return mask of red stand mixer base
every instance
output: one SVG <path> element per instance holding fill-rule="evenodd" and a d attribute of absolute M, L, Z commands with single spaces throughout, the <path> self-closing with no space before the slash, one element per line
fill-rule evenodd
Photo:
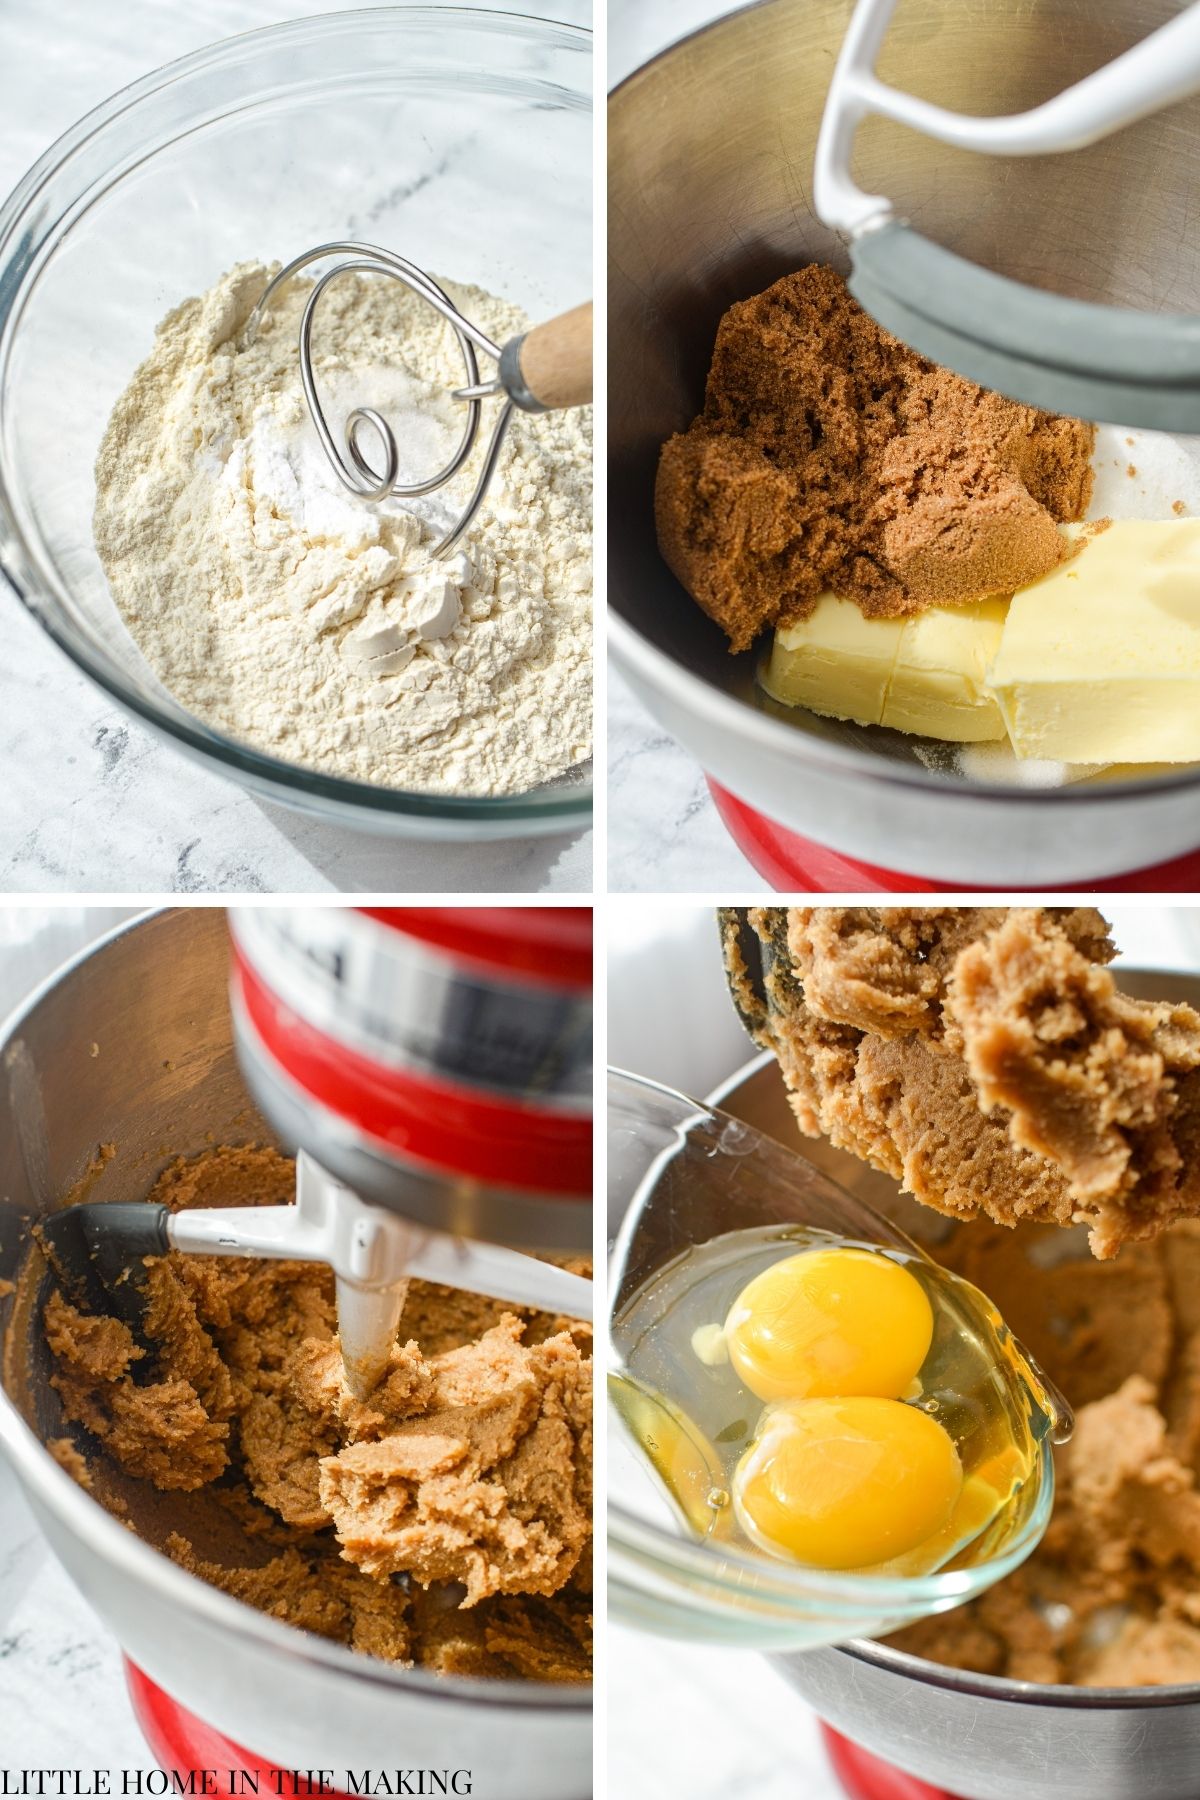
<path fill-rule="evenodd" d="M 135 1664 L 125 1657 L 124 1667 L 135 1716 L 154 1758 L 163 1770 L 185 1774 L 200 1770 L 215 1771 L 215 1780 L 205 1791 L 220 1800 L 233 1800 L 251 1793 L 288 1800 L 303 1800 L 311 1791 L 304 1779 L 259 1759 L 195 1717 L 148 1678 Z M 819 1728 L 830 1764 L 849 1800 L 955 1800 L 953 1796 L 893 1767 L 819 1721 Z"/>
<path fill-rule="evenodd" d="M 821 1735 L 831 1766 L 849 1800 L 954 1800 L 953 1796 L 893 1767 L 844 1737 L 823 1721 L 819 1721 Z"/>
<path fill-rule="evenodd" d="M 320 1791 L 306 1782 L 303 1772 L 283 1771 L 238 1746 L 214 1728 L 202 1723 L 149 1679 L 138 1667 L 124 1658 L 126 1680 L 137 1722 L 156 1761 L 163 1770 L 185 1774 L 196 1769 L 216 1772 L 205 1792 L 222 1800 L 257 1793 L 269 1800 L 301 1800 Z M 344 1800 L 327 1789 L 323 1800 Z"/>
<path fill-rule="evenodd" d="M 721 819 L 739 849 L 759 874 L 779 892 L 832 893 L 978 892 L 994 890 L 900 873 L 856 860 L 807 839 L 764 816 L 706 777 Z M 1193 892 L 1200 888 L 1200 853 L 1199 849 L 1178 858 L 1105 880 L 1071 883 L 1072 892 Z M 1063 891 L 1059 888 L 1022 891 Z"/>

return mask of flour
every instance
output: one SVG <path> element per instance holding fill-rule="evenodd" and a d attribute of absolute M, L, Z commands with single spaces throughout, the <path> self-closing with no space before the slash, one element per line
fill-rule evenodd
<path fill-rule="evenodd" d="M 360 501 L 339 484 L 311 424 L 300 381 L 296 336 L 309 284 L 292 281 L 249 339 L 245 325 L 273 270 L 244 263 L 161 322 L 152 351 L 115 407 L 97 459 L 96 544 L 121 616 L 151 667 L 180 703 L 210 726 L 291 762 L 377 784 L 441 793 L 515 794 L 552 779 L 589 756 L 591 741 L 591 414 L 516 415 L 485 505 L 455 553 L 435 563 L 428 554 L 469 496 L 492 417 L 486 414 L 477 451 L 450 486 L 415 500 Z M 313 338 L 314 368 L 326 418 L 339 443 L 352 408 L 369 405 L 387 419 L 397 439 L 401 480 L 421 480 L 450 459 L 461 434 L 464 409 L 448 395 L 464 378 L 457 342 L 433 309 L 390 280 L 350 275 L 330 285 L 319 306 Z M 479 290 L 443 283 L 466 315 L 499 342 L 525 328 L 519 309 Z M 359 440 L 369 460 L 380 454 L 368 425 Z"/>

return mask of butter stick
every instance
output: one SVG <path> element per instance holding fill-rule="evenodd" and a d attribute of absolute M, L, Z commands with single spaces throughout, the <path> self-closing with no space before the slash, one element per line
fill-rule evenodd
<path fill-rule="evenodd" d="M 1000 643 L 1008 604 L 1007 598 L 994 598 L 958 608 L 934 608 L 906 620 L 882 714 L 882 725 L 931 738 L 963 743 L 1001 740 L 1006 736 L 1003 715 L 987 683 L 988 671 Z"/>
<path fill-rule="evenodd" d="M 868 725 L 880 723 L 905 621 L 866 618 L 855 603 L 825 592 L 807 619 L 775 630 L 770 656 L 760 674 L 761 683 L 770 696 L 786 705 L 802 706 L 819 714 Z"/>
<path fill-rule="evenodd" d="M 933 608 L 908 619 L 866 618 L 853 602 L 822 594 L 812 614 L 800 623 L 778 629 L 760 679 L 767 692 L 782 703 L 866 725 L 880 724 L 903 731 L 955 742 L 997 741 L 1006 735 L 1002 713 L 986 685 L 987 671 L 1000 642 L 1007 602 L 996 598 L 957 608 Z"/>
<path fill-rule="evenodd" d="M 1078 763 L 1099 762 L 1142 765 L 1200 760 L 1200 520 L 1159 521 L 1118 521 L 1088 538 L 1077 555 L 1013 597 L 989 678 L 1018 757 Z"/>

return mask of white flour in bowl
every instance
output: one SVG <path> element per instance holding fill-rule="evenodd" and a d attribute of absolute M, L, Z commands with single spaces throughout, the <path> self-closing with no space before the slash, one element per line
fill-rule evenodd
<path fill-rule="evenodd" d="M 248 342 L 242 331 L 273 270 L 242 263 L 202 297 L 186 301 L 160 324 L 153 349 L 114 408 L 96 463 L 95 539 L 118 609 L 145 658 L 182 705 L 219 731 L 295 763 L 377 784 L 440 793 L 495 795 L 522 792 L 562 774 L 591 755 L 591 409 L 536 416 L 517 414 L 485 504 L 456 553 L 436 564 L 428 554 L 470 492 L 492 415 L 486 414 L 477 453 L 449 487 L 416 501 L 363 502 L 340 485 L 315 436 L 300 382 L 296 337 L 309 283 L 291 282 Z M 313 340 L 315 374 L 329 426 L 340 443 L 347 413 L 359 404 L 377 409 L 396 433 L 402 480 L 422 479 L 449 460 L 465 411 L 448 394 L 465 379 L 458 344 L 436 311 L 391 280 L 360 275 L 333 282 L 319 304 Z M 526 327 L 519 309 L 481 290 L 442 283 L 465 314 L 499 343 Z M 369 426 L 362 447 L 376 455 Z"/>

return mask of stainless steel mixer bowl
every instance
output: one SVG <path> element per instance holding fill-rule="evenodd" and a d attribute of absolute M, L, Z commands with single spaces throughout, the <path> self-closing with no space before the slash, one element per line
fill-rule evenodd
<path fill-rule="evenodd" d="M 763 0 L 682 41 L 640 69 L 614 92 L 609 105 L 609 248 L 610 620 L 613 655 L 650 711 L 725 787 L 776 822 L 852 857 L 922 876 L 993 887 L 1070 886 L 1152 865 L 1200 845 L 1200 771 L 1190 767 L 1159 778 L 1040 790 L 975 783 L 924 768 L 905 736 L 774 709 L 754 694 L 754 653 L 736 657 L 665 567 L 655 544 L 652 498 L 658 448 L 697 413 L 718 321 L 727 306 L 813 259 L 849 269 L 845 247 L 813 215 L 811 165 L 826 88 L 851 10 L 850 0 Z M 955 151 L 881 119 L 868 120 L 860 133 L 855 170 L 864 189 L 885 194 L 927 237 L 997 272 L 1062 294 L 1119 305 L 1200 312 L 1200 252 L 1192 218 L 1200 164 L 1200 99 L 1182 104 L 1084 152 L 1015 162 Z M 1172 0 L 1035 0 L 907 0 L 898 7 L 878 69 L 883 79 L 932 101 L 980 115 L 1021 111 L 1101 65 L 1179 10 Z"/>
<path fill-rule="evenodd" d="M 873 1641 L 771 1658 L 775 1666 L 815 1710 L 839 1731 L 892 1764 L 967 1800 L 1179 1800 L 1194 1800 L 1200 1789 L 1200 1686 L 1117 1689 L 1042 1686 L 948 1669 Z M 823 1142 L 803 1140 L 803 1155 L 937 1252 L 937 1243 L 963 1228 L 898 1194 L 894 1182 Z M 800 1143 L 777 1064 L 768 1052 L 732 1076 L 709 1100 L 794 1149 Z M 1119 970 L 1122 989 L 1147 998 L 1182 999 L 1200 1005 L 1200 976 Z"/>
<path fill-rule="evenodd" d="M 0 1323 L 13 1330 L 0 1393 L 0 1438 L 45 1535 L 71 1576 L 135 1663 L 188 1710 L 257 1755 L 289 1768 L 471 1768 L 474 1793 L 488 1800 L 577 1800 L 591 1791 L 591 1694 L 539 1684 L 443 1678 L 378 1662 L 290 1627 L 239 1603 L 178 1568 L 99 1506 L 48 1456 L 41 1439 L 59 1428 L 58 1398 L 48 1386 L 40 1335 L 28 1316 L 12 1322 L 13 1300 L 0 1302 Z M 241 1081 L 234 1055 L 228 1004 L 228 942 L 222 910 L 192 907 L 158 914 L 122 927 L 53 976 L 0 1034 L 0 1276 L 14 1278 L 27 1246 L 29 1222 L 53 1207 L 84 1175 L 101 1142 L 117 1146 L 88 1197 L 140 1200 L 172 1155 L 211 1143 L 272 1141 Z"/>

